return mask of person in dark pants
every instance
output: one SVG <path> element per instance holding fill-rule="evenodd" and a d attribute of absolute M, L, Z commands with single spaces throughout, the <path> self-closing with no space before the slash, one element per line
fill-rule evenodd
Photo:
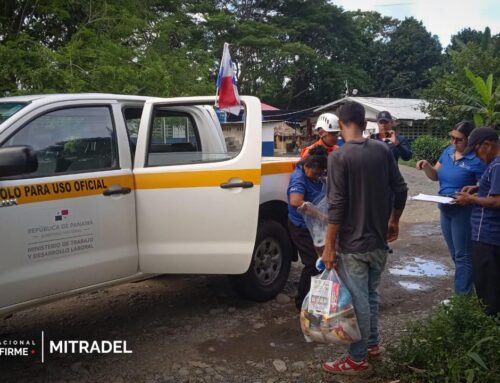
<path fill-rule="evenodd" d="M 473 205 L 473 209 L 471 221 L 473 246 L 472 253 L 474 280 L 477 295 L 485 306 L 485 312 L 490 315 L 500 314 L 500 145 L 498 133 L 491 128 L 484 127 L 476 129 L 471 133 L 465 153 L 470 153 L 474 151 L 479 158 L 488 165 L 480 181 L 479 186 L 465 186 L 454 201 L 461 205 Z"/>
<path fill-rule="evenodd" d="M 383 142 L 388 146 L 397 164 L 398 164 L 399 158 L 406 161 L 410 160 L 412 157 L 412 153 L 410 144 L 404 135 L 397 134 L 394 130 L 395 121 L 389 111 L 382 111 L 377 114 L 377 124 L 379 129 L 379 133 L 370 135 L 370 138 Z M 394 251 L 387 244 L 386 248 L 391 255 Z"/>
<path fill-rule="evenodd" d="M 394 121 L 392 115 L 387 111 L 380 111 L 377 116 L 377 124 L 379 128 L 379 133 L 370 135 L 370 138 L 380 141 L 385 142 L 388 146 L 394 157 L 397 163 L 400 158 L 406 161 L 410 160 L 412 157 L 411 147 L 408 141 L 403 135 L 397 134 L 394 130 Z"/>
<path fill-rule="evenodd" d="M 476 184 L 481 177 L 486 167 L 484 163 L 473 153 L 463 154 L 468 142 L 468 138 L 474 128 L 473 123 L 466 121 L 462 121 L 456 125 L 450 133 L 451 145 L 447 147 L 441 155 L 437 163 L 433 166 L 426 160 L 419 160 L 416 165 L 417 169 L 423 170 L 428 178 L 434 181 L 439 181 L 439 196 L 454 197 L 456 193 L 461 191 L 464 186 Z M 455 266 L 454 287 L 455 294 L 469 294 L 473 288 L 472 253 L 471 226 L 470 222 L 472 210 L 472 206 L 464 206 L 445 204 L 439 204 L 441 229 Z"/>
<path fill-rule="evenodd" d="M 362 134 L 366 127 L 365 110 L 361 104 L 353 102 L 346 102 L 340 111 L 339 117 L 341 132 L 346 142 L 342 147 L 331 154 L 328 159 L 327 193 L 328 199 L 328 223 L 324 251 L 322 257 L 326 269 L 330 270 L 336 263 L 340 278 L 351 293 L 355 312 L 362 337 L 360 341 L 350 344 L 346 355 L 334 361 L 323 363 L 323 369 L 334 374 L 363 374 L 370 370 L 368 359 L 380 356 L 382 350 L 378 328 L 378 316 L 379 300 L 378 289 L 387 259 L 387 243 L 397 239 L 399 231 L 399 221 L 405 205 L 407 196 L 407 187 L 393 156 L 387 145 L 375 140 L 363 138 Z"/>
<path fill-rule="evenodd" d="M 288 226 L 291 237 L 299 252 L 300 257 L 304 267 L 300 277 L 297 295 L 295 299 L 295 303 L 298 310 L 300 310 L 302 303 L 310 288 L 311 277 L 319 274 L 315 266 L 318 256 L 314 246 L 312 238 L 302 216 L 307 208 L 307 202 L 313 203 L 324 197 L 326 193 L 326 187 L 324 181 L 321 179 L 327 167 L 327 150 L 322 146 L 316 146 L 309 151 L 309 155 L 302 161 L 299 162 L 291 176 L 287 191 L 288 201 Z"/>

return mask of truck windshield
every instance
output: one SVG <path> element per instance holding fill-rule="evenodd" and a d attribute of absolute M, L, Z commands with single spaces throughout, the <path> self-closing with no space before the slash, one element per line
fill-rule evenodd
<path fill-rule="evenodd" d="M 0 124 L 7 120 L 9 118 L 17 112 L 27 105 L 27 103 L 25 102 L 0 102 Z"/>

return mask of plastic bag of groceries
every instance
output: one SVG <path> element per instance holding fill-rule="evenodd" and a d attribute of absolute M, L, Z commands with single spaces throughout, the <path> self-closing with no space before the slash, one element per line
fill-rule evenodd
<path fill-rule="evenodd" d="M 361 340 L 361 335 L 354 309 L 352 302 L 352 296 L 346 287 L 342 282 L 334 269 L 326 270 L 321 274 L 311 279 L 311 288 L 309 293 L 304 300 L 301 311 L 300 318 L 301 329 L 307 342 L 316 342 L 347 345 Z"/>
<path fill-rule="evenodd" d="M 310 233 L 317 251 L 321 254 L 322 253 L 318 250 L 323 248 L 325 244 L 326 232 L 328 221 L 327 217 L 328 205 L 326 194 L 325 196 L 314 202 L 305 202 L 303 206 L 298 209 L 298 211 L 303 217 L 306 225 Z"/>

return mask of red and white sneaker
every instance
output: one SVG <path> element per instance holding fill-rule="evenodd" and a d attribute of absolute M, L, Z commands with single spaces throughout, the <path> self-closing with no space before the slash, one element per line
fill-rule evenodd
<path fill-rule="evenodd" d="M 350 356 L 345 356 L 335 361 L 331 362 L 327 362 L 323 364 L 323 370 L 333 374 L 350 375 L 358 375 L 365 374 L 371 371 L 371 367 L 368 363 L 368 359 L 366 357 L 363 361 L 359 362 L 354 361 Z"/>
<path fill-rule="evenodd" d="M 372 345 L 374 346 L 368 346 L 368 358 L 371 359 L 379 358 L 385 351 L 385 348 L 382 346 L 376 345 Z"/>

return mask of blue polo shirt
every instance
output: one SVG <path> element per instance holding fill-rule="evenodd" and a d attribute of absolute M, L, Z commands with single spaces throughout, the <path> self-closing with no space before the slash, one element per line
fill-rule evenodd
<path fill-rule="evenodd" d="M 471 219 L 472 227 L 472 240 L 477 241 L 496 246 L 500 246 L 500 209 L 487 208 L 476 205 L 474 205 Z M 478 193 L 478 197 L 486 197 L 496 195 L 500 195 L 500 156 L 497 156 L 489 165 L 481 178 Z"/>
<path fill-rule="evenodd" d="M 302 228 L 307 229 L 305 222 L 301 214 L 297 212 L 296 208 L 292 207 L 290 204 L 290 194 L 297 193 L 304 195 L 304 201 L 313 203 L 316 202 L 326 194 L 326 186 L 321 180 L 313 181 L 306 177 L 300 164 L 295 169 L 291 176 L 287 190 L 288 204 L 288 217 L 294 225 Z"/>
<path fill-rule="evenodd" d="M 454 159 L 455 148 L 451 145 L 444 150 L 439 159 L 441 166 L 438 172 L 438 175 L 440 187 L 439 194 L 445 196 L 450 196 L 459 191 L 465 186 L 476 185 L 487 166 L 473 153 L 470 153 L 462 157 L 460 160 L 456 161 Z"/>

